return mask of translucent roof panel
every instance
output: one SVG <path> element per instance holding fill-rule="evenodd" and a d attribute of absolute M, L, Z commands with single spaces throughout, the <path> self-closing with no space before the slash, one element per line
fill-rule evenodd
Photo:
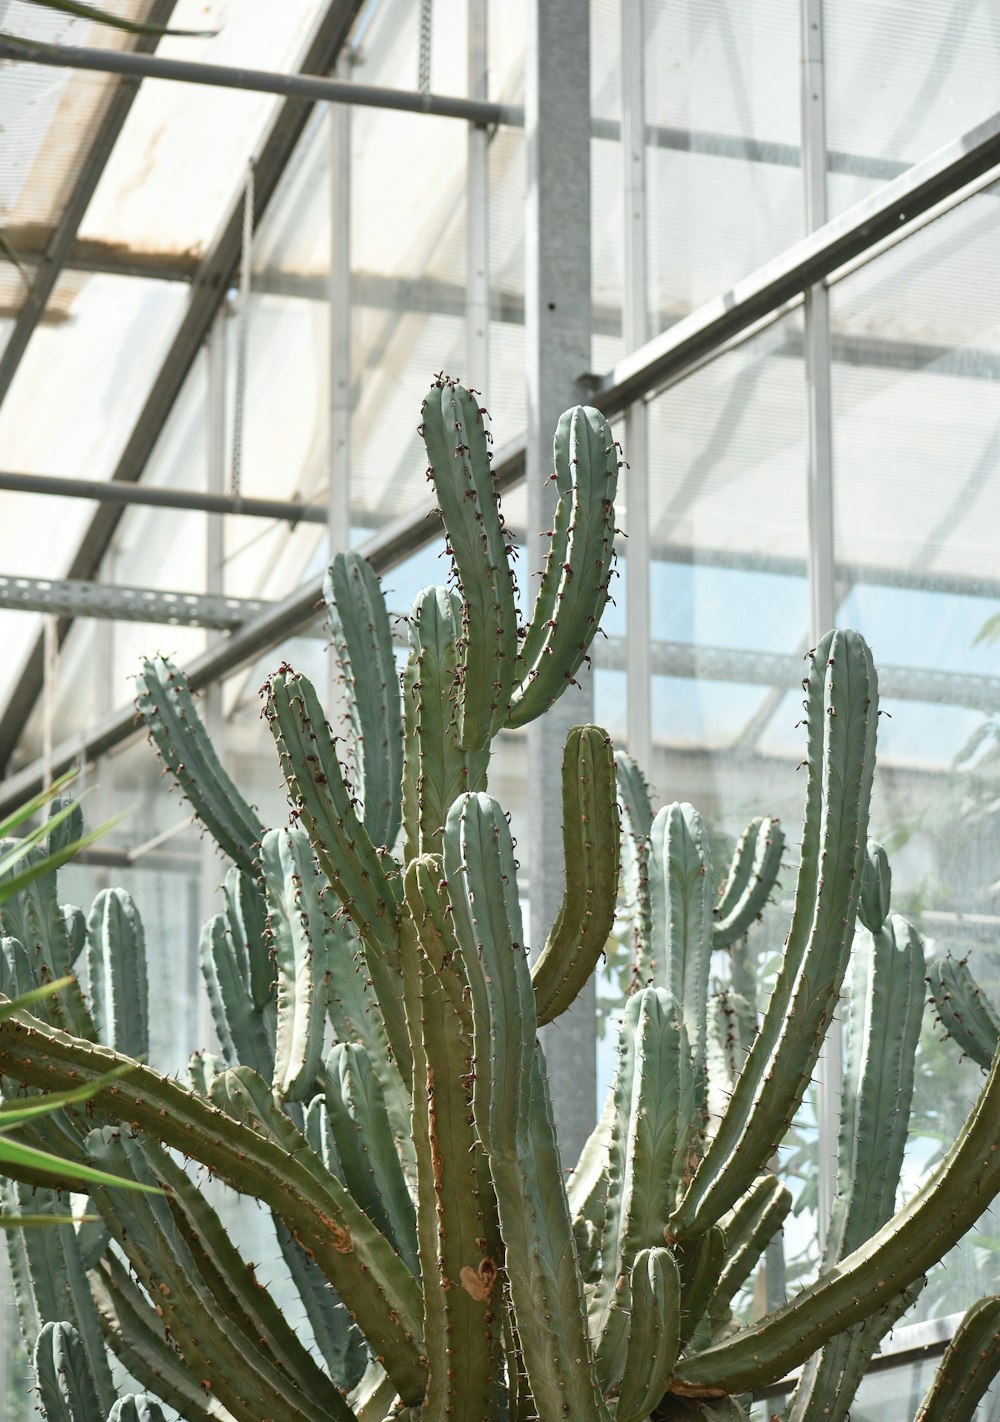
<path fill-rule="evenodd" d="M 1000 35 L 995 6 L 978 0 L 910 0 L 902 5 L 896 0 L 839 0 L 823 7 L 827 106 L 827 136 L 831 165 L 830 203 L 835 212 L 851 204 L 901 168 L 918 161 L 1000 110 Z"/>
<path fill-rule="evenodd" d="M 4 160 L 0 168 L 0 226 L 16 251 L 29 253 L 38 249 L 59 217 L 107 104 L 119 81 L 111 76 L 4 61 L 4 80 L 0 88 L 0 128 L 4 142 Z M 0 25 L 8 33 L 45 42 L 130 49 L 135 41 L 123 32 L 16 0 L 0 0 Z M 146 0 L 108 0 L 103 7 L 124 18 L 143 20 L 150 8 Z"/>
<path fill-rule="evenodd" d="M 246 167 L 272 114 L 281 102 L 275 96 L 146 79 L 141 88 L 81 227 L 81 238 L 118 243 L 135 250 L 203 255 L 233 200 L 245 183 Z M 209 63 L 288 71 L 294 68 L 324 8 L 322 0 L 302 0 L 276 5 L 270 0 L 179 0 L 173 22 L 177 27 L 217 29 L 214 39 L 162 39 L 157 52 L 163 56 Z"/>

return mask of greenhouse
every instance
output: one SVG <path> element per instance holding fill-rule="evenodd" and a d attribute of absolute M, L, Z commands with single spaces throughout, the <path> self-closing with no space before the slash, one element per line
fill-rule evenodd
<path fill-rule="evenodd" d="M 1000 1422 L 1000 1012 L 1000 205 L 1000 10 L 974 0 L 0 0 L 0 1096 L 0 1397 L 4 1422 L 847 1422 Z"/>

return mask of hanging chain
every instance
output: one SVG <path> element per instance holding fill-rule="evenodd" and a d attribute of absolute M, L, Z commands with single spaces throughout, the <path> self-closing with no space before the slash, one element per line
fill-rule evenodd
<path fill-rule="evenodd" d="M 433 11 L 433 0 L 420 0 L 418 75 L 417 86 L 419 93 L 430 94 L 431 86 L 432 27 Z"/>
<path fill-rule="evenodd" d="M 229 487 L 229 494 L 237 500 L 241 494 L 243 440 L 245 421 L 245 401 L 247 377 L 248 327 L 251 280 L 254 205 L 254 168 L 252 158 L 249 162 L 244 196 L 240 274 L 237 303 L 236 358 L 233 435 Z"/>

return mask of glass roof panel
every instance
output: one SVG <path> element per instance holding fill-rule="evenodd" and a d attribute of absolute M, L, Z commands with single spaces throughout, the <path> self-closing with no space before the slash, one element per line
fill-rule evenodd
<path fill-rule="evenodd" d="M 270 117 L 281 101 L 274 96 L 165 81 L 145 80 L 81 226 L 81 238 L 117 242 L 131 249 L 203 255 L 231 204 L 245 182 L 247 164 Z M 217 29 L 214 39 L 165 38 L 157 48 L 162 56 L 211 63 L 285 71 L 292 71 L 324 7 L 322 0 L 299 0 L 276 6 L 272 0 L 179 0 L 174 15 L 175 26 Z"/>

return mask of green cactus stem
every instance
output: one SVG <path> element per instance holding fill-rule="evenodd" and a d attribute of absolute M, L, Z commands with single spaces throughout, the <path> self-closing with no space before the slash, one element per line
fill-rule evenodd
<path fill-rule="evenodd" d="M 1000 1039 L 1000 1018 L 977 984 L 965 960 L 948 957 L 933 960 L 928 969 L 927 981 L 930 999 L 947 1034 L 955 1039 L 961 1049 L 982 1067 L 988 1069 Z"/>
<path fill-rule="evenodd" d="M 618 889 L 621 830 L 615 782 L 615 761 L 610 739 L 601 727 L 575 727 L 567 737 L 562 763 L 563 843 L 566 886 L 559 913 L 532 971 L 539 1025 L 550 1022 L 568 1008 L 591 977 L 603 953 L 613 926 Z"/>
<path fill-rule="evenodd" d="M 1000 1369 L 1000 1296 L 992 1295 L 981 1299 L 966 1312 L 947 1349 L 937 1372 L 917 1411 L 915 1422 L 971 1422 L 982 1398 Z"/>
<path fill-rule="evenodd" d="M 761 914 L 775 887 L 785 845 L 784 833 L 777 818 L 756 816 L 748 825 L 738 841 L 726 882 L 714 910 L 712 938 L 714 948 L 725 948 L 746 934 L 750 926 Z"/>

